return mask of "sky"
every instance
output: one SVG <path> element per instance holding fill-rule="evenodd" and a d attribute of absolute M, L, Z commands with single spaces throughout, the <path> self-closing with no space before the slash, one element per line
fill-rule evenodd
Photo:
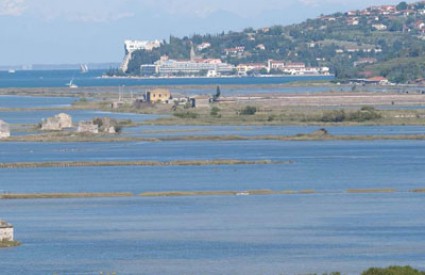
<path fill-rule="evenodd" d="M 385 0 L 277 0 L 0 0 L 0 65 L 49 64 L 69 64 L 115 62 L 120 62 L 124 54 L 123 41 L 127 39 L 141 40 L 168 39 L 170 35 L 182 37 L 194 34 L 219 33 L 223 31 L 238 31 L 248 27 L 259 28 L 278 24 L 285 25 L 301 22 L 309 18 L 315 18 L 322 14 L 365 8 L 372 5 L 395 4 L 401 1 Z"/>

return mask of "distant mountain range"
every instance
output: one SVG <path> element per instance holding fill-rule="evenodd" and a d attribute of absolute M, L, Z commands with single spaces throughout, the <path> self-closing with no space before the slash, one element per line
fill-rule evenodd
<path fill-rule="evenodd" d="M 391 81 L 401 83 L 412 81 L 421 81 L 425 76 L 425 1 L 408 4 L 404 1 L 396 5 L 374 6 L 368 8 L 321 16 L 315 19 L 310 19 L 302 23 L 286 26 L 278 25 L 260 29 L 247 28 L 240 32 L 230 32 L 218 34 L 194 35 L 182 38 L 170 37 L 169 41 L 163 41 L 160 47 L 149 50 L 138 50 L 134 52 L 128 66 L 127 74 L 139 74 L 141 64 L 152 64 L 166 54 L 171 59 L 189 59 L 191 51 L 201 58 L 219 58 L 224 62 L 235 65 L 252 63 L 261 64 L 266 64 L 269 59 L 303 63 L 307 66 L 316 67 L 329 67 L 336 77 L 340 79 L 380 76 L 386 77 Z"/>

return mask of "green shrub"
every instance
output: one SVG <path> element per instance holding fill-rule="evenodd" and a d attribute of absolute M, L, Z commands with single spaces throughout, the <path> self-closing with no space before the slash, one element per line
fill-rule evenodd
<path fill-rule="evenodd" d="M 254 106 L 246 106 L 243 110 L 242 108 L 241 115 L 255 115 L 256 111 L 257 113 L 257 108 Z"/>
<path fill-rule="evenodd" d="M 210 115 L 213 116 L 217 116 L 219 113 L 220 109 L 217 107 L 213 107 L 210 112 Z"/>
<path fill-rule="evenodd" d="M 371 107 L 362 107 L 361 110 L 358 111 L 350 114 L 349 119 L 349 120 L 353 121 L 362 122 L 366 121 L 375 120 L 381 118 L 381 114 L 376 111 L 375 108 Z"/>
<path fill-rule="evenodd" d="M 344 110 L 334 110 L 332 111 L 328 111 L 323 114 L 321 120 L 323 122 L 342 122 L 346 119 L 346 115 Z"/>
<path fill-rule="evenodd" d="M 403 266 L 405 267 L 397 266 L 390 266 L 392 267 L 384 268 L 371 268 L 361 274 L 364 275 L 425 275 L 425 272 L 423 272 L 416 270 L 409 266 Z"/>
<path fill-rule="evenodd" d="M 179 113 L 174 113 L 174 117 L 175 116 L 179 118 L 186 119 L 195 119 L 199 117 L 200 116 L 196 113 L 190 112 L 181 112 Z"/>

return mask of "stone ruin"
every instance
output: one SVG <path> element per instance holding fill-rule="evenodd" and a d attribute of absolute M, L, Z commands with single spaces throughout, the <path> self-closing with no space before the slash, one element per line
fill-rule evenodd
<path fill-rule="evenodd" d="M 101 133 L 116 134 L 118 125 L 117 120 L 106 117 L 103 117 L 105 118 L 96 118 L 91 121 L 84 121 L 80 122 L 77 131 L 81 133 L 92 133 L 94 134 Z"/>
<path fill-rule="evenodd" d="M 10 241 L 10 242 L 14 241 L 14 229 L 12 225 L 2 220 L 0 220 L 0 242 L 5 242 Z"/>
<path fill-rule="evenodd" d="M 0 120 L 0 139 L 6 138 L 10 137 L 10 131 L 9 124 L 8 124 L 2 120 Z"/>
<path fill-rule="evenodd" d="M 72 119 L 70 115 L 63 113 L 59 113 L 61 114 L 56 115 L 53 117 L 48 118 L 42 121 L 41 126 L 41 130 L 54 131 L 59 131 L 64 129 L 73 127 L 72 123 Z"/>
<path fill-rule="evenodd" d="M 82 133 L 90 133 L 95 134 L 99 133 L 99 129 L 98 125 L 93 123 L 93 121 L 80 121 L 77 130 L 77 132 Z"/>

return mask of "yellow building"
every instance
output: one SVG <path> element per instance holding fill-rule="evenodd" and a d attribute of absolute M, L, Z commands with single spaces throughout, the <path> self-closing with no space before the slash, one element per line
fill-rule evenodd
<path fill-rule="evenodd" d="M 171 92 L 167 89 L 153 89 L 155 90 L 148 91 L 146 95 L 146 98 L 148 102 L 153 103 L 159 102 L 168 103 L 168 102 L 171 98 Z"/>

